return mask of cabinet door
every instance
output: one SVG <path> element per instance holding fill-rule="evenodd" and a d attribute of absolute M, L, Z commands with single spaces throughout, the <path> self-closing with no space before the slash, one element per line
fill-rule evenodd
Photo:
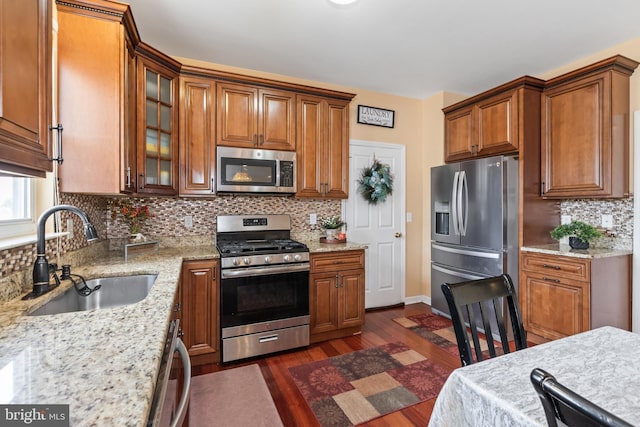
<path fill-rule="evenodd" d="M 524 276 L 525 280 L 521 284 L 523 319 L 525 329 L 534 334 L 550 339 L 556 339 L 586 331 L 590 328 L 589 319 L 589 282 L 575 282 L 542 275 L 526 273 Z"/>
<path fill-rule="evenodd" d="M 310 334 L 315 334 L 333 331 L 339 328 L 338 311 L 338 280 L 337 273 L 319 273 L 310 275 Z"/>
<path fill-rule="evenodd" d="M 224 83 L 220 83 L 217 90 L 218 102 L 217 127 L 217 144 L 226 146 L 247 147 L 256 147 L 258 142 L 258 89 L 250 86 Z"/>
<path fill-rule="evenodd" d="M 180 154 L 180 195 L 210 195 L 214 193 L 215 161 L 214 125 L 215 121 L 213 98 L 215 94 L 215 84 L 213 80 L 182 77 L 180 81 L 181 92 L 180 117 L 180 145 L 179 150 Z"/>
<path fill-rule="evenodd" d="M 177 96 L 177 76 L 171 71 L 151 61 L 143 56 L 138 56 L 138 77 L 139 81 L 138 102 L 138 193 L 173 195 L 177 194 L 178 176 L 178 114 L 176 102 Z"/>
<path fill-rule="evenodd" d="M 445 161 L 447 162 L 469 158 L 474 156 L 477 152 L 477 148 L 473 139 L 474 125 L 473 106 L 469 106 L 449 113 L 445 115 Z"/>
<path fill-rule="evenodd" d="M 499 95 L 477 103 L 476 115 L 477 147 L 478 155 L 485 156 L 497 154 L 505 154 L 511 152 L 518 151 L 518 91 L 514 91 Z"/>
<path fill-rule="evenodd" d="M 280 150 L 295 151 L 295 134 L 296 124 L 295 117 L 294 94 L 285 91 L 269 90 L 261 89 L 259 92 L 259 123 L 258 148 Z"/>
<path fill-rule="evenodd" d="M 297 197 L 328 198 L 348 198 L 348 192 L 349 102 L 310 96 L 299 96 L 297 102 L 298 121 L 297 136 L 298 186 Z"/>
<path fill-rule="evenodd" d="M 298 178 L 297 187 L 297 196 L 302 197 L 310 197 L 314 198 L 321 197 L 321 186 L 320 165 L 323 152 L 323 130 L 324 126 L 323 121 L 323 101 L 320 97 L 304 96 L 299 96 L 297 102 L 297 140 L 297 161 L 298 167 L 297 174 Z"/>
<path fill-rule="evenodd" d="M 0 4 L 0 148 L 2 154 L 0 161 L 0 169 L 28 175 L 44 177 L 46 171 L 52 171 L 52 165 L 48 158 L 49 125 L 51 110 L 51 0 L 31 0 L 11 1 L 3 0 Z"/>
<path fill-rule="evenodd" d="M 135 118 L 136 109 L 130 110 L 136 94 L 125 93 L 128 88 L 135 90 L 134 72 L 132 77 L 131 61 L 124 27 L 119 20 L 123 18 L 106 13 L 97 16 L 87 15 L 82 7 L 71 5 L 63 6 L 58 4 L 58 70 L 59 92 L 59 120 L 63 125 L 63 153 L 64 161 L 59 167 L 60 187 L 62 192 L 111 194 L 119 194 L 126 186 L 126 171 L 121 171 L 121 167 L 136 159 L 125 145 L 125 139 L 131 136 L 130 129 L 135 129 L 135 124 L 128 121 Z M 136 187 L 130 187 L 129 192 L 134 191 Z M 125 94 L 129 97 L 125 103 Z M 135 138 L 132 142 L 135 149 Z"/>
<path fill-rule="evenodd" d="M 348 198 L 348 192 L 349 131 L 349 103 L 340 101 L 330 100 L 327 103 L 327 127 L 325 144 L 325 152 L 322 157 L 323 164 L 321 170 L 321 177 L 324 177 L 325 182 L 324 197 L 333 198 Z"/>
<path fill-rule="evenodd" d="M 364 270 L 353 270 L 349 271 L 342 271 L 338 272 L 339 295 L 338 296 L 339 327 L 344 328 L 362 325 L 364 323 L 365 309 L 364 305 L 365 289 L 365 275 Z"/>
<path fill-rule="evenodd" d="M 217 271 L 217 263 L 210 261 L 190 261 L 183 263 L 182 284 L 182 328 L 184 335 L 183 340 L 188 350 L 194 364 L 207 361 L 213 361 L 218 358 L 219 346 L 219 303 Z"/>
<path fill-rule="evenodd" d="M 549 197 L 581 196 L 603 194 L 608 192 L 610 184 L 604 180 L 609 175 L 610 159 L 610 140 L 605 128 L 611 125 L 604 109 L 609 95 L 609 73 L 583 79 L 547 90 L 543 93 L 542 108 L 543 125 L 542 140 L 542 175 L 544 183 L 544 196 Z"/>

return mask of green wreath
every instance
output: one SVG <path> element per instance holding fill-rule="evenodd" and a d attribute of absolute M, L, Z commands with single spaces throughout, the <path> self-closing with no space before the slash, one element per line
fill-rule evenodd
<path fill-rule="evenodd" d="M 393 186 L 393 177 L 390 171 L 390 166 L 386 164 L 381 164 L 375 157 L 372 166 L 362 170 L 361 178 L 357 181 L 359 185 L 358 188 L 358 192 L 371 204 L 376 204 L 379 202 L 383 202 L 386 200 L 387 196 L 392 194 Z"/>

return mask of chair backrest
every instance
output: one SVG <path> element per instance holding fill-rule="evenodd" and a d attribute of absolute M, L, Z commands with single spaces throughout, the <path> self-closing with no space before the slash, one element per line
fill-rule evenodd
<path fill-rule="evenodd" d="M 535 368 L 530 375 L 531 381 L 540 398 L 544 409 L 547 422 L 550 427 L 558 427 L 558 420 L 570 427 L 633 427 L 632 425 L 612 414 L 578 394 L 557 382 L 554 376 L 539 368 Z"/>
<path fill-rule="evenodd" d="M 448 304 L 458 345 L 462 365 L 465 366 L 488 357 L 494 357 L 501 354 L 510 352 L 509 341 L 509 324 L 505 324 L 504 313 L 504 302 L 509 313 L 510 324 L 516 351 L 527 347 L 526 337 L 515 290 L 513 283 L 509 275 L 504 274 L 499 276 L 450 284 L 445 282 L 441 287 Z M 483 353 L 478 323 L 482 325 L 486 337 L 487 353 Z M 494 333 L 499 334 L 502 353 L 497 353 L 494 341 Z M 471 347 L 472 341 L 475 352 L 475 361 Z M 469 330 L 471 334 L 471 341 L 469 337 Z M 469 327 L 465 326 L 468 321 Z"/>

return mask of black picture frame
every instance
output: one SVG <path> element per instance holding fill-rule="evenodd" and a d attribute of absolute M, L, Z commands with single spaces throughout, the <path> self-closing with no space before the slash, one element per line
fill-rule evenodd
<path fill-rule="evenodd" d="M 395 120 L 395 111 L 386 109 L 363 105 L 358 105 L 357 123 L 362 124 L 390 128 L 394 128 Z"/>

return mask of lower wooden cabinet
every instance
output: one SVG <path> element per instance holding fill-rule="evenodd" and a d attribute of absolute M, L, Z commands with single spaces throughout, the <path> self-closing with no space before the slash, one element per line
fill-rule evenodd
<path fill-rule="evenodd" d="M 364 307 L 365 289 L 364 250 L 355 250 L 318 254 L 311 254 L 310 293 L 310 342 L 316 342 L 359 333 L 364 322 L 365 311 Z"/>
<path fill-rule="evenodd" d="M 210 363 L 220 362 L 219 333 L 219 264 L 218 260 L 183 261 L 181 281 L 179 291 L 180 305 L 179 312 L 181 335 L 183 341 L 190 354 L 192 366 Z"/>
<path fill-rule="evenodd" d="M 539 337 L 545 340 L 553 340 L 607 325 L 630 330 L 631 315 L 631 292 L 630 271 L 631 259 L 629 255 L 600 258 L 582 258 L 538 253 L 522 252 L 519 287 L 520 301 L 524 326 L 533 342 Z"/>

